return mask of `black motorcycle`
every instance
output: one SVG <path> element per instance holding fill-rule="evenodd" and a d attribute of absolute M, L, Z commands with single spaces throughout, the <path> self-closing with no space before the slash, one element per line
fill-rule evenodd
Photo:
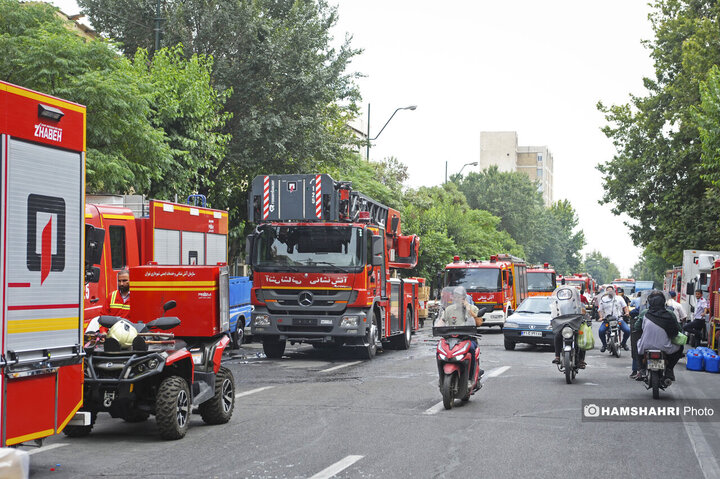
<path fill-rule="evenodd" d="M 665 375 L 665 370 L 667 363 L 667 359 L 665 353 L 659 350 L 647 350 L 644 355 L 646 370 L 643 380 L 647 389 L 652 389 L 653 399 L 659 399 L 659 391 L 664 390 L 671 385 L 673 381 Z"/>
<path fill-rule="evenodd" d="M 621 344 L 620 337 L 619 319 L 612 315 L 609 315 L 604 318 L 603 322 L 606 327 L 606 331 L 605 331 L 607 347 L 611 355 L 613 355 L 618 358 L 620 357 Z"/>
<path fill-rule="evenodd" d="M 579 369 L 578 364 L 580 363 L 579 356 L 579 349 L 577 346 L 578 332 L 582 324 L 585 320 L 585 316 L 580 314 L 571 314 L 556 317 L 551 320 L 551 325 L 554 335 L 561 334 L 563 342 L 563 347 L 560 353 L 560 362 L 558 365 L 558 370 L 565 375 L 567 385 L 571 384 L 577 374 Z"/>

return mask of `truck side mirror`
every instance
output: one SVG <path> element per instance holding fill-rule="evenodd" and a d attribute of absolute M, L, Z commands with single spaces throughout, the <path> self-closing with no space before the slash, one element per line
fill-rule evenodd
<path fill-rule="evenodd" d="M 700 273 L 700 284 L 704 285 L 707 284 L 707 273 Z"/>
<path fill-rule="evenodd" d="M 380 266 L 384 264 L 384 246 L 383 237 L 379 235 L 374 235 L 370 238 L 372 238 L 372 266 Z"/>
<path fill-rule="evenodd" d="M 93 265 L 101 264 L 105 235 L 105 229 L 97 228 L 89 224 L 85 224 L 85 283 L 96 283 L 100 281 L 100 268 Z"/>
<path fill-rule="evenodd" d="M 252 266 L 253 251 L 255 239 L 255 236 L 252 234 L 246 238 L 246 258 L 245 263 L 250 266 Z"/>
<path fill-rule="evenodd" d="M 686 291 L 687 295 L 693 295 L 695 290 L 694 284 L 690 283 L 689 282 L 686 286 Z"/>

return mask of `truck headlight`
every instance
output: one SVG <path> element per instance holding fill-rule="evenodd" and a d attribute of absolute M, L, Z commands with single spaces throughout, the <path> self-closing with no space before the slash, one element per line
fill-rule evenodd
<path fill-rule="evenodd" d="M 254 325 L 257 326 L 263 327 L 270 326 L 270 319 L 268 315 L 266 314 L 259 314 L 254 317 L 253 320 Z"/>
<path fill-rule="evenodd" d="M 342 318 L 340 327 L 343 328 L 357 328 L 358 326 L 358 317 L 356 316 L 343 316 Z"/>
<path fill-rule="evenodd" d="M 561 331 L 561 335 L 562 333 L 563 338 L 568 339 L 572 338 L 574 334 L 574 332 L 572 329 L 572 328 L 565 326 Z"/>

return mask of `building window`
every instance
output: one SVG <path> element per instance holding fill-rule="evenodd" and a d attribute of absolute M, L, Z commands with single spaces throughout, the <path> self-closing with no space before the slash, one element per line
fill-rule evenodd
<path fill-rule="evenodd" d="M 543 176 L 543 169 L 542 167 L 538 167 L 537 170 L 537 178 L 542 178 Z"/>
<path fill-rule="evenodd" d="M 539 164 L 542 163 L 543 159 L 543 155 L 539 153 L 537 155 L 537 161 Z"/>

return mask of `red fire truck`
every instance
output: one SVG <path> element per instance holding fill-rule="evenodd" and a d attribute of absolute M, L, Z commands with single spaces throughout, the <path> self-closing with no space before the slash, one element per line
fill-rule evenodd
<path fill-rule="evenodd" d="M 587 273 L 576 273 L 576 274 L 565 276 L 563 278 L 564 284 L 576 286 L 580 288 L 585 292 L 590 292 L 592 295 L 595 291 L 596 287 L 594 279 Z"/>
<path fill-rule="evenodd" d="M 152 261 L 160 265 L 214 265 L 227 262 L 228 212 L 204 207 L 153 200 L 146 205 L 141 196 L 96 198 L 92 201 L 119 202 L 119 204 L 85 204 L 85 223 L 106 230 L 99 283 L 87 285 L 85 289 L 85 314 L 86 322 L 99 315 L 108 294 L 117 289 L 117 274 L 121 269 L 147 264 Z M 131 292 L 136 286 L 131 283 Z"/>
<path fill-rule="evenodd" d="M 401 234 L 400 213 L 352 189 L 350 182 L 338 182 L 326 174 L 311 175 L 273 175 L 255 177 L 249 199 L 249 219 L 258 225 L 254 233 L 248 237 L 247 262 L 253 269 L 252 302 L 255 308 L 252 316 L 251 333 L 262 340 L 265 353 L 270 358 L 282 357 L 287 340 L 293 343 L 308 342 L 319 348 L 324 345 L 348 345 L 361 348 L 364 358 L 373 358 L 380 343 L 403 350 L 409 348 L 412 332 L 418 328 L 418 280 L 391 277 L 391 269 L 410 269 L 417 264 L 419 244 L 418 236 Z"/>
<path fill-rule="evenodd" d="M 556 271 L 547 263 L 543 263 L 545 264 L 533 266 L 527 269 L 528 283 L 528 296 L 551 296 L 557 286 Z"/>
<path fill-rule="evenodd" d="M 2 169 L 0 221 L 0 275 L 2 283 L 2 320 L 0 368 L 0 447 L 40 440 L 63 430 L 82 404 L 83 370 L 82 325 L 83 255 L 85 240 L 84 220 L 85 130 L 86 111 L 84 106 L 49 96 L 0 81 L 0 154 Z"/>
<path fill-rule="evenodd" d="M 463 286 L 471 296 L 475 304 L 479 307 L 492 308 L 483 316 L 484 326 L 498 326 L 502 328 L 508 315 L 528 296 L 528 283 L 527 266 L 524 260 L 508 254 L 499 254 L 491 256 L 489 261 L 479 261 L 475 260 L 461 261 L 459 256 L 455 256 L 453 262 L 445 266 L 443 285 L 448 286 Z"/>

